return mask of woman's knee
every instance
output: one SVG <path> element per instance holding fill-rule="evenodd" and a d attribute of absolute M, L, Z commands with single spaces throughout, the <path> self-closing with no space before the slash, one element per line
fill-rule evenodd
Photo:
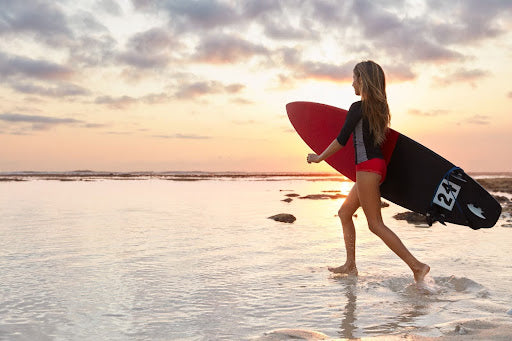
<path fill-rule="evenodd" d="M 355 211 L 352 207 L 348 206 L 342 205 L 338 212 L 338 215 L 341 221 L 348 221 L 352 220 L 352 217 L 355 212 Z"/>
<path fill-rule="evenodd" d="M 383 223 L 379 222 L 368 222 L 368 227 L 371 232 L 378 236 L 380 236 L 386 227 Z"/>

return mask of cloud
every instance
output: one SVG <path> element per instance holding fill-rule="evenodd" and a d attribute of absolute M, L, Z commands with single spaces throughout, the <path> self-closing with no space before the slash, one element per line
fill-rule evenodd
<path fill-rule="evenodd" d="M 302 52 L 300 49 L 290 48 L 283 48 L 278 51 L 273 58 L 276 64 L 282 63 L 292 72 L 288 75 L 281 74 L 279 77 L 282 84 L 293 84 L 293 81 L 300 79 L 313 79 L 326 81 L 341 82 L 351 81 L 352 79 L 353 68 L 357 62 L 351 61 L 339 64 L 333 63 L 320 62 L 311 60 L 303 60 Z"/>
<path fill-rule="evenodd" d="M 192 99 L 201 96 L 213 94 L 226 93 L 235 94 L 241 91 L 245 86 L 241 84 L 234 84 L 224 85 L 223 83 L 215 81 L 197 81 L 199 82 L 186 83 L 181 85 L 179 89 L 174 95 L 175 98 L 182 99 Z"/>
<path fill-rule="evenodd" d="M 348 81 L 352 81 L 353 66 L 354 68 L 355 63 L 351 62 L 345 63 L 340 65 L 320 62 L 306 61 L 297 65 L 297 70 L 302 77 L 315 79 L 320 80 L 325 80 L 339 82 Z"/>
<path fill-rule="evenodd" d="M 445 75 L 441 77 L 435 77 L 434 79 L 437 85 L 441 85 L 446 86 L 450 85 L 454 83 L 463 83 L 471 85 L 473 87 L 475 87 L 480 79 L 487 77 L 491 75 L 489 71 L 477 69 L 469 69 L 459 68 L 452 72 Z"/>
<path fill-rule="evenodd" d="M 0 123 L 4 123 L 3 128 L 9 128 L 3 130 L 3 134 L 18 135 L 29 135 L 33 131 L 45 131 L 60 126 L 75 127 L 79 128 L 94 129 L 103 128 L 109 126 L 105 124 L 88 122 L 70 117 L 55 117 L 51 116 L 24 114 L 7 112 L 0 114 Z M 37 111 L 37 110 L 26 108 L 26 110 Z"/>
<path fill-rule="evenodd" d="M 490 124 L 490 117 L 486 115 L 474 115 L 465 121 L 465 123 L 467 123 L 477 125 L 486 125 Z"/>
<path fill-rule="evenodd" d="M 125 109 L 131 106 L 141 103 L 150 104 L 159 104 L 164 103 L 170 101 L 173 97 L 167 93 L 163 92 L 161 93 L 153 93 L 147 94 L 143 96 L 138 97 L 126 96 L 128 95 L 114 97 L 106 95 L 97 97 L 94 102 L 95 104 L 106 105 L 113 109 Z"/>
<path fill-rule="evenodd" d="M 131 0 L 133 7 L 137 10 L 146 10 L 148 11 L 157 9 L 157 5 L 162 3 L 158 0 Z"/>
<path fill-rule="evenodd" d="M 270 20 L 266 20 L 264 24 L 264 30 L 265 36 L 275 40 L 310 40 L 319 39 L 319 33 L 310 29 L 301 27 L 297 28 L 290 25 L 290 24 L 279 22 L 278 19 L 274 19 Z"/>
<path fill-rule="evenodd" d="M 251 125 L 260 124 L 262 123 L 254 120 L 232 120 L 232 123 L 236 125 Z"/>
<path fill-rule="evenodd" d="M 130 38 L 127 44 L 127 49 L 118 55 L 118 60 L 136 68 L 147 69 L 154 68 L 158 69 L 165 68 L 171 60 L 171 52 L 175 52 L 182 45 L 173 36 L 169 31 L 158 27 L 156 27 L 145 31 L 137 33 Z"/>
<path fill-rule="evenodd" d="M 81 35 L 83 31 L 89 34 L 102 33 L 108 33 L 109 31 L 107 27 L 101 22 L 97 19 L 95 15 L 90 12 L 82 10 L 78 10 L 77 12 L 69 16 L 67 19 L 69 23 L 68 25 L 72 28 L 73 32 L 73 38 L 77 35 Z"/>
<path fill-rule="evenodd" d="M 178 134 L 166 135 L 153 135 L 152 137 L 167 139 L 176 139 L 195 140 L 199 140 L 210 139 L 213 137 L 207 136 L 190 134 L 186 134 L 176 133 Z"/>
<path fill-rule="evenodd" d="M 51 37 L 68 38 L 72 36 L 72 32 L 68 26 L 66 16 L 59 6 L 52 1 L 26 0 L 22 1 L 0 0 L 0 7 L 2 10 L 0 13 L 0 34 L 27 33 L 32 33 L 42 38 Z"/>
<path fill-rule="evenodd" d="M 74 71 L 70 68 L 47 60 L 39 60 L 21 56 L 8 55 L 0 52 L 0 76 L 5 77 L 27 77 L 42 80 L 65 80 L 70 78 L 74 75 Z"/>
<path fill-rule="evenodd" d="M 28 94 L 45 96 L 52 97 L 59 97 L 82 96 L 86 96 L 92 94 L 89 90 L 71 83 L 61 83 L 56 86 L 52 87 L 48 87 L 25 83 L 23 82 L 12 82 L 11 87 L 21 93 Z"/>
<path fill-rule="evenodd" d="M 171 100 L 171 96 L 169 94 L 165 93 L 153 93 L 144 96 L 141 98 L 142 102 L 146 103 L 147 104 L 158 104 L 167 102 Z"/>
<path fill-rule="evenodd" d="M 107 58 L 112 52 L 115 46 L 115 41 L 111 36 L 107 27 L 97 19 L 96 9 L 91 9 L 93 13 L 73 6 L 71 2 L 60 2 L 37 0 L 14 1 L 0 0 L 0 37 L 8 38 L 16 38 L 54 52 L 58 51 L 69 54 L 69 65 L 84 66 L 92 66 L 105 65 L 106 61 L 113 61 Z M 115 1 L 104 0 L 97 3 L 94 7 L 106 8 L 110 6 L 113 11 L 112 3 L 116 7 Z"/>
<path fill-rule="evenodd" d="M 231 99 L 233 100 L 230 101 L 237 104 L 247 105 L 256 103 L 255 102 L 244 98 L 239 97 Z"/>
<path fill-rule="evenodd" d="M 124 132 L 114 131 L 107 131 L 109 132 L 105 132 L 105 134 L 110 135 L 121 135 L 119 136 L 132 135 L 133 133 L 134 132 L 130 132 L 126 131 Z"/>
<path fill-rule="evenodd" d="M 147 0 L 133 0 L 134 7 L 155 13 L 161 10 L 168 15 L 169 25 L 172 29 L 198 39 L 194 59 L 207 63 L 240 63 L 256 55 L 276 54 L 268 45 L 258 45 L 248 39 L 248 32 L 260 31 L 263 35 L 261 41 L 295 40 L 300 41 L 315 39 L 319 42 L 323 41 L 321 32 L 328 32 L 328 36 L 338 40 L 344 56 L 350 56 L 349 60 L 364 59 L 371 50 L 372 58 L 411 66 L 406 72 L 396 73 L 399 80 L 410 80 L 416 78 L 411 68 L 420 63 L 444 64 L 465 61 L 470 57 L 458 48 L 462 41 L 477 42 L 504 34 L 504 30 L 494 29 L 505 24 L 487 22 L 474 8 L 481 9 L 491 20 L 506 21 L 506 14 L 512 6 L 501 1 L 494 0 L 487 6 L 478 1 L 456 2 L 432 0 L 421 6 L 410 1 L 380 2 L 365 0 L 351 0 L 342 2 L 305 0 L 296 2 L 284 2 L 253 0 L 240 2 L 204 1 L 173 1 L 163 2 Z M 326 77 L 321 70 L 327 70 L 329 66 L 334 66 L 331 70 L 336 73 L 338 65 L 347 61 L 343 59 L 339 62 L 314 60 L 304 61 L 304 67 L 310 69 L 312 75 L 316 73 L 323 79 L 340 79 L 339 75 Z M 412 9 L 420 12 L 413 15 L 407 13 Z M 352 41 L 364 41 L 356 46 Z M 359 54 L 360 58 L 354 58 L 354 54 Z M 479 25 L 474 24 L 476 19 Z M 435 12 L 435 16 L 429 14 Z"/>
<path fill-rule="evenodd" d="M 88 67 L 99 67 L 104 68 L 112 65 L 115 60 L 115 57 L 117 53 L 117 41 L 108 33 L 104 33 L 97 35 L 88 35 L 86 34 L 76 38 L 74 41 L 69 44 L 69 64 L 74 65 L 79 68 Z"/>
<path fill-rule="evenodd" d="M 168 56 L 163 54 L 157 55 L 144 55 L 133 51 L 121 53 L 118 57 L 119 60 L 131 66 L 141 69 L 160 69 L 164 68 L 168 65 L 170 60 Z"/>
<path fill-rule="evenodd" d="M 426 111 L 415 109 L 411 109 L 407 112 L 410 114 L 415 116 L 432 117 L 440 116 L 449 114 L 450 112 L 451 111 L 439 109 L 435 110 Z"/>
<path fill-rule="evenodd" d="M 351 82 L 354 67 L 360 60 L 351 60 L 340 63 L 332 63 L 303 59 L 303 51 L 299 48 L 283 48 L 274 54 L 273 60 L 276 65 L 280 64 L 285 65 L 287 69 L 292 73 L 279 75 L 279 81 L 282 86 L 292 86 L 297 80 L 306 79 L 313 79 L 322 81 L 341 82 Z M 387 82 L 392 83 L 408 81 L 415 79 L 416 75 L 407 64 L 392 63 L 387 65 L 383 64 Z"/>
<path fill-rule="evenodd" d="M 95 99 L 95 103 L 98 104 L 106 105 L 114 109 L 125 109 L 130 106 L 139 102 L 140 101 L 136 98 L 129 96 L 121 96 L 117 97 L 107 96 L 100 96 Z"/>
<path fill-rule="evenodd" d="M 473 86 L 489 74 L 482 70 L 452 69 L 471 59 L 477 45 L 504 35 L 511 24 L 512 2 L 499 0 L 481 1 L 476 0 L 460 1 L 429 0 L 422 2 L 401 0 L 396 1 L 349 0 L 341 2 L 330 0 L 305 0 L 293 1 L 249 0 L 243 1 L 207 0 L 132 0 L 129 7 L 112 0 L 95 0 L 79 6 L 73 1 L 26 0 L 22 1 L 0 0 L 0 38 L 5 40 L 0 53 L 0 80 L 19 93 L 53 97 L 90 96 L 91 92 L 77 79 L 79 75 L 119 72 L 120 77 L 130 75 L 132 83 L 140 84 L 156 75 L 170 79 L 176 70 L 197 73 L 197 78 L 202 78 L 201 71 L 222 63 L 240 67 L 255 59 L 260 72 L 268 72 L 273 77 L 282 77 L 291 88 L 304 79 L 334 82 L 350 82 L 353 67 L 357 61 L 370 58 L 383 65 L 389 83 L 416 80 L 416 72 L 430 65 L 443 65 L 446 76 L 434 80 L 439 86 L 465 81 Z M 187 81 L 169 96 L 155 94 L 149 98 L 96 97 L 97 103 L 122 108 L 137 102 L 160 103 L 176 98 L 186 98 L 215 93 L 230 94 L 229 89 L 219 85 L 223 75 L 219 75 L 217 84 Z M 149 24 L 142 26 L 137 21 L 121 34 L 112 26 L 125 18 L 145 20 Z M 35 53 L 14 50 L 13 40 L 23 42 L 24 48 L 33 44 Z M 136 27 L 145 27 L 141 31 L 126 37 Z M 175 84 L 182 81 L 171 79 Z"/>
<path fill-rule="evenodd" d="M 47 130 L 55 126 L 62 125 L 71 125 L 84 124 L 84 121 L 78 120 L 71 118 L 59 118 L 47 116 L 34 115 L 30 115 L 14 113 L 5 113 L 0 115 L 0 121 L 7 122 L 13 124 L 30 124 L 32 130 Z"/>
<path fill-rule="evenodd" d="M 45 116 L 33 115 L 29 115 L 13 113 L 5 113 L 0 115 L 0 120 L 10 122 L 25 122 L 34 123 L 57 124 L 61 124 L 76 123 L 83 122 L 78 120 L 69 118 L 58 118 Z"/>
<path fill-rule="evenodd" d="M 449 48 L 444 44 L 440 43 L 431 37 L 430 33 L 434 24 L 429 21 L 428 16 L 417 17 L 409 19 L 400 17 L 400 8 L 395 8 L 396 12 L 392 12 L 373 3 L 366 0 L 360 0 L 352 2 L 352 10 L 357 21 L 356 25 L 360 26 L 362 30 L 361 32 L 364 39 L 374 46 L 376 51 L 380 51 L 386 57 L 393 57 L 403 62 L 415 63 L 420 62 L 443 63 L 465 60 L 465 56 L 461 53 Z"/>
<path fill-rule="evenodd" d="M 248 26 L 249 23 L 267 16 L 275 15 L 281 12 L 282 6 L 280 2 L 269 0 L 248 0 L 234 3 L 216 0 L 200 1 L 169 1 L 147 0 L 132 0 L 132 5 L 138 10 L 144 10 L 150 12 L 164 12 L 168 15 L 170 26 L 175 28 L 182 32 L 193 30 L 198 30 L 204 32 L 205 30 L 222 29 L 235 25 L 240 26 Z"/>
<path fill-rule="evenodd" d="M 116 1 L 112 0 L 99 0 L 96 5 L 98 8 L 113 16 L 120 16 L 124 13 L 122 9 Z"/>
<path fill-rule="evenodd" d="M 232 84 L 224 86 L 225 91 L 228 93 L 238 93 L 244 89 L 245 87 L 245 85 L 241 84 Z"/>
<path fill-rule="evenodd" d="M 456 1 L 430 0 L 427 3 L 427 11 L 451 19 L 444 22 L 437 22 L 435 26 L 433 25 L 431 30 L 434 36 L 440 43 L 457 45 L 466 44 L 493 38 L 506 34 L 508 32 L 506 22 L 510 20 L 510 16 L 512 13 L 512 3 L 508 1 L 495 0 L 483 1 L 476 0 Z"/>
<path fill-rule="evenodd" d="M 260 17 L 269 17 L 275 14 L 282 12 L 283 6 L 283 2 L 272 0 L 249 0 L 241 2 L 242 8 L 239 10 L 241 18 L 247 20 L 252 19 L 256 19 Z"/>
<path fill-rule="evenodd" d="M 411 70 L 411 66 L 409 65 L 391 64 L 387 63 L 382 66 L 384 70 L 386 78 L 386 83 L 395 83 L 402 82 L 411 81 L 417 78 L 417 75 Z"/>
<path fill-rule="evenodd" d="M 93 123 L 86 123 L 82 125 L 84 126 L 82 127 L 89 128 L 104 128 L 109 126 L 107 124 Z"/>
<path fill-rule="evenodd" d="M 269 53 L 268 49 L 261 45 L 255 44 L 246 40 L 227 35 L 207 35 L 198 46 L 193 59 L 197 61 L 216 64 L 241 62 L 257 55 L 265 55 Z"/>
<path fill-rule="evenodd" d="M 0 82 L 5 84 L 18 93 L 60 98 L 78 96 L 86 96 L 92 94 L 89 90 L 79 85 L 69 82 L 70 79 L 75 77 L 76 71 L 65 65 L 58 64 L 51 61 L 39 59 L 34 59 L 22 56 L 5 54 L 0 52 Z"/>
<path fill-rule="evenodd" d="M 176 47 L 172 45 L 176 43 L 176 41 L 172 35 L 168 31 L 163 28 L 157 27 L 150 29 L 136 34 L 130 38 L 129 43 L 133 48 L 136 51 L 140 53 L 159 53 L 163 51 L 167 51 Z"/>
<path fill-rule="evenodd" d="M 312 9 L 312 18 L 318 18 L 318 21 L 322 22 L 327 24 L 327 26 L 334 25 L 339 25 L 340 23 L 344 23 L 347 25 L 351 24 L 351 18 L 348 14 L 349 10 L 346 8 L 352 6 L 350 1 L 339 2 L 317 1 L 311 1 Z"/>
<path fill-rule="evenodd" d="M 235 7 L 217 0 L 212 0 L 208 1 L 171 1 L 161 4 L 168 13 L 170 17 L 170 22 L 182 31 L 192 28 L 197 29 L 210 29 L 215 27 L 228 25 L 238 20 L 238 15 Z"/>

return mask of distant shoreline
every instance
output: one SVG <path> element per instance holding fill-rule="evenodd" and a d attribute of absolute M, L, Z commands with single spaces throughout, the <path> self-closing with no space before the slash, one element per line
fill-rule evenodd
<path fill-rule="evenodd" d="M 263 172 L 249 172 L 227 171 L 175 171 L 164 171 L 160 172 L 156 171 L 104 171 L 80 170 L 74 171 L 20 171 L 0 172 L 0 176 L 45 176 L 49 175 L 56 176 L 72 176 L 77 175 L 90 176 L 94 176 L 98 175 L 103 176 L 117 176 L 124 175 L 141 176 L 162 175 L 185 176 L 208 176 L 212 177 L 219 176 L 238 176 L 242 177 L 247 176 L 340 176 L 340 174 L 335 172 Z"/>
<path fill-rule="evenodd" d="M 148 171 L 124 172 L 98 171 L 84 170 L 60 172 L 62 171 L 49 172 L 31 171 L 0 172 L 0 182 L 40 180 L 75 181 L 118 180 L 144 180 L 155 179 L 179 181 L 221 180 L 247 179 L 268 180 L 305 179 L 312 181 L 350 181 L 348 178 L 338 173 L 330 172 L 235 172 L 179 171 L 156 172 Z M 488 178 L 503 178 L 512 177 L 512 172 L 470 172 L 469 175 L 477 179 Z"/>
<path fill-rule="evenodd" d="M 260 177 L 318 177 L 322 176 L 329 177 L 337 177 L 344 176 L 336 172 L 295 172 L 291 171 L 277 172 L 254 172 L 232 171 L 138 171 L 104 171 L 82 170 L 75 170 L 73 171 L 12 171 L 0 172 L 0 177 L 74 177 L 78 176 L 85 177 L 103 177 L 107 178 L 114 177 L 160 177 L 164 176 L 183 177 L 193 177 L 216 178 L 226 177 L 231 178 Z M 473 177 L 512 177 L 512 171 L 505 171 L 501 172 L 467 172 L 467 174 Z"/>
<path fill-rule="evenodd" d="M 91 181 L 104 179 L 109 180 L 139 180 L 156 179 L 182 181 L 213 180 L 218 179 L 248 179 L 252 178 L 265 179 L 278 178 L 282 179 L 289 178 L 306 178 L 310 179 L 317 178 L 349 180 L 339 173 L 319 173 L 281 172 L 207 172 L 197 171 L 189 172 L 181 171 L 159 172 L 144 171 L 136 172 L 119 172 L 79 170 L 80 171 L 58 172 L 40 172 L 34 171 L 12 172 L 0 172 L 0 181 L 21 181 L 36 180 L 87 181 Z"/>

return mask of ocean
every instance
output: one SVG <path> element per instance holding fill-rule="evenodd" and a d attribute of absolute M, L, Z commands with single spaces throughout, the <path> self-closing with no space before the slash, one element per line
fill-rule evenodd
<path fill-rule="evenodd" d="M 340 176 L 298 174 L 184 173 L 161 174 L 143 173 L 133 175 L 79 172 L 60 174 L 21 174 L 7 178 L 25 181 L 0 181 L 0 340 L 251 340 L 286 339 L 296 332 L 324 335 L 334 339 L 414 335 L 426 337 L 441 337 L 476 333 L 479 329 L 508 328 L 512 337 L 512 229 L 504 216 L 494 228 L 477 230 L 457 225 L 414 225 L 392 217 L 406 210 L 393 204 L 382 209 L 384 220 L 418 259 L 432 266 L 426 288 L 417 287 L 407 266 L 369 231 L 362 211 L 357 211 L 355 219 L 357 235 L 356 252 L 359 276 L 333 276 L 326 266 L 341 265 L 345 257 L 341 227 L 337 212 L 344 198 L 316 200 L 300 198 L 312 194 L 347 194 L 353 184 Z M 279 213 L 293 214 L 297 219 L 292 225 L 267 218 Z M 290 194 L 298 194 L 289 202 L 282 201 Z"/>

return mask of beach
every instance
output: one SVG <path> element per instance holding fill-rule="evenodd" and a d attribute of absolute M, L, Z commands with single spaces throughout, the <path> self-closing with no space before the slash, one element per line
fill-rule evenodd
<path fill-rule="evenodd" d="M 64 173 L 0 173 L 0 270 L 3 276 L 0 291 L 0 340 L 285 340 L 295 338 L 311 339 L 412 340 L 509 340 L 512 336 L 512 265 L 509 258 L 512 245 L 511 214 L 512 182 L 510 174 L 478 174 L 474 177 L 500 200 L 504 212 L 494 228 L 474 231 L 465 226 L 415 223 L 393 218 L 406 210 L 391 203 L 382 209 L 384 220 L 418 258 L 430 265 L 432 269 L 425 287 L 417 287 L 406 265 L 368 230 L 362 210 L 356 212 L 358 276 L 334 276 L 326 267 L 343 263 L 345 254 L 337 211 L 353 183 L 338 175 L 285 173 L 154 173 L 148 172 L 126 173 L 77 171 Z M 287 213 L 296 217 L 292 223 L 276 221 L 268 217 Z"/>

